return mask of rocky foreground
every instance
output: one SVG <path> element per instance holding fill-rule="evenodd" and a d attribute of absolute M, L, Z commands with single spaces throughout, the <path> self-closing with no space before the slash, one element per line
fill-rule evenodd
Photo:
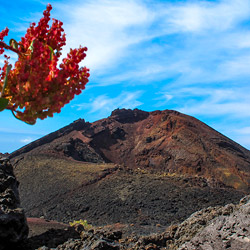
<path fill-rule="evenodd" d="M 145 236 L 140 236 L 133 234 L 126 237 L 123 236 L 123 226 L 119 224 L 112 225 L 104 227 L 94 227 L 87 229 L 80 225 L 62 230 L 56 230 L 52 229 L 41 235 L 30 238 L 16 249 L 24 249 L 31 250 L 35 249 L 46 250 L 68 250 L 72 249 L 93 250 L 145 250 L 155 249 L 160 250 L 206 250 L 210 249 L 231 250 L 241 250 L 250 248 L 250 196 L 247 196 L 240 200 L 239 204 L 229 204 L 225 206 L 209 207 L 193 214 L 187 219 L 181 223 L 171 225 L 162 233 Z"/>
<path fill-rule="evenodd" d="M 0 250 L 7 248 L 10 244 L 14 244 L 26 239 L 28 235 L 28 227 L 24 211 L 20 206 L 20 202 L 18 188 L 18 182 L 15 177 L 13 172 L 13 168 L 9 161 L 0 157 Z"/>

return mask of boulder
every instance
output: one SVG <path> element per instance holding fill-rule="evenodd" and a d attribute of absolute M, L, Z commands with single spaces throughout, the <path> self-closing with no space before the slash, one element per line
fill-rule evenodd
<path fill-rule="evenodd" d="M 197 233 L 192 239 L 181 246 L 178 250 L 207 249 L 219 249 L 224 250 L 228 249 L 235 250 L 250 249 L 250 195 L 241 200 L 239 207 L 231 207 L 228 211 L 228 213 L 224 213 L 218 217 L 210 221 L 208 226 L 207 226 L 202 230 Z M 228 208 L 231 206 L 227 206 L 224 208 Z M 233 212 L 229 213 L 231 209 Z"/>
<path fill-rule="evenodd" d="M 113 230 L 105 228 L 101 229 L 91 229 L 87 231 L 83 231 L 79 234 L 81 235 L 81 239 L 76 239 L 74 240 L 70 239 L 66 242 L 64 244 L 60 245 L 55 249 L 57 250 L 74 249 L 97 250 L 119 250 L 120 248 L 119 240 L 122 238 L 122 232 L 118 230 Z"/>
<path fill-rule="evenodd" d="M 29 230 L 24 212 L 20 205 L 20 202 L 18 190 L 18 184 L 19 184 L 14 175 L 12 166 L 7 158 L 0 158 L 0 250 L 5 249 L 7 245 L 8 247 L 13 244 L 17 244 L 27 238 Z"/>

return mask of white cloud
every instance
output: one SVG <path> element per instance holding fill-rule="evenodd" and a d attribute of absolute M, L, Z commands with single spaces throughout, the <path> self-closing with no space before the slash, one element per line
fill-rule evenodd
<path fill-rule="evenodd" d="M 96 1 L 85 1 L 75 5 L 71 3 L 69 5 L 56 4 L 56 8 L 62 11 L 67 9 L 67 17 L 65 17 L 65 31 L 67 35 L 67 45 L 64 51 L 68 51 L 70 47 L 77 47 L 81 44 L 88 47 L 87 57 L 84 63 L 93 71 L 98 70 L 105 70 L 115 63 L 126 54 L 126 50 L 129 45 L 137 43 L 144 39 L 145 35 L 144 28 L 153 18 L 151 11 L 137 1 L 130 0 L 128 1 L 102 0 L 98 0 Z"/>
<path fill-rule="evenodd" d="M 210 82 L 227 80 L 232 77 L 238 78 L 237 67 L 248 76 L 246 69 L 243 64 L 244 60 L 238 53 L 229 50 L 248 48 L 250 44 L 250 33 L 237 28 L 241 22 L 248 19 L 250 12 L 250 1 L 240 0 L 226 0 L 213 2 L 209 1 L 199 1 L 167 2 L 155 1 L 151 2 L 140 0 L 119 1 L 113 0 L 88 0 L 83 2 L 77 1 L 53 4 L 52 16 L 63 21 L 67 39 L 67 45 L 64 49 L 64 57 L 70 48 L 77 48 L 80 44 L 88 47 L 87 57 L 82 64 L 90 68 L 91 78 L 99 76 L 97 85 L 110 85 L 125 81 L 133 80 L 142 82 L 146 81 L 159 80 L 179 74 L 179 83 Z M 156 39 L 165 37 L 164 43 L 153 43 L 151 39 Z M 179 35 L 178 39 L 174 44 L 168 36 Z M 248 57 L 250 53 L 244 51 L 243 56 Z M 32 13 L 30 17 L 36 17 L 38 13 Z M 233 61 L 238 59 L 238 64 Z M 228 70 L 231 66 L 232 71 Z"/>
<path fill-rule="evenodd" d="M 157 100 L 158 102 L 153 106 L 158 107 L 166 106 L 169 102 L 171 100 L 174 98 L 174 95 L 167 93 L 163 93 L 162 94 L 161 92 L 156 94 L 161 95 L 153 100 Z"/>
<path fill-rule="evenodd" d="M 240 134 L 246 135 L 250 135 L 250 127 L 242 127 L 244 128 L 236 129 L 235 131 Z M 250 143 L 250 139 L 249 137 L 249 141 Z"/>
<path fill-rule="evenodd" d="M 132 69 L 128 69 L 124 72 L 119 73 L 115 75 L 107 76 L 105 80 L 106 81 L 100 81 L 102 82 L 97 84 L 100 86 L 106 86 L 110 85 L 119 84 L 122 82 L 132 81 L 137 84 L 146 84 L 155 81 L 155 80 L 164 79 L 168 73 L 171 74 L 168 66 L 157 64 L 159 63 L 154 63 L 148 64 L 142 61 L 140 67 L 136 67 Z"/>
<path fill-rule="evenodd" d="M 33 141 L 34 140 L 30 137 L 22 139 L 21 138 L 20 142 L 23 143 L 27 144 Z"/>
<path fill-rule="evenodd" d="M 99 96 L 92 100 L 88 103 L 77 104 L 72 106 L 73 108 L 77 107 L 77 110 L 90 109 L 90 113 L 96 113 L 100 116 L 106 116 L 110 114 L 114 109 L 119 108 L 127 108 L 133 109 L 143 104 L 142 102 L 138 101 L 138 100 L 142 93 L 141 91 L 137 91 L 135 92 L 123 92 L 118 96 L 113 98 L 106 96 L 108 95 L 103 95 Z"/>
<path fill-rule="evenodd" d="M 224 75 L 226 72 L 226 76 L 228 79 L 232 79 L 238 77 L 250 77 L 250 54 L 245 54 L 247 55 L 239 55 L 238 57 L 232 58 L 229 60 L 224 62 L 220 65 L 219 72 L 224 72 Z"/>
<path fill-rule="evenodd" d="M 127 2 L 113 1 L 88 1 L 84 4 L 73 6 L 68 13 L 69 17 L 66 22 L 66 31 L 68 39 L 68 45 L 66 50 L 70 47 L 77 47 L 80 43 L 88 46 L 87 58 L 84 62 L 91 70 L 91 77 L 99 75 L 97 84 L 102 86 L 115 84 L 126 81 L 145 83 L 156 80 L 160 80 L 178 75 L 177 84 L 191 84 L 203 82 L 209 83 L 221 81 L 236 80 L 243 75 L 249 77 L 248 64 L 250 56 L 250 51 L 241 51 L 250 46 L 250 33 L 238 27 L 238 24 L 247 19 L 250 13 L 250 1 L 228 1 L 212 2 L 198 1 L 190 3 L 175 3 L 159 4 L 159 2 L 149 5 L 142 1 L 131 0 Z M 156 39 L 164 37 L 165 43 L 152 43 L 152 39 Z M 174 42 L 170 40 L 172 35 L 176 35 L 178 39 Z"/>
<path fill-rule="evenodd" d="M 10 127 L 0 127 L 0 132 L 4 133 L 8 133 L 21 134 L 19 135 L 24 134 L 31 134 L 35 136 L 42 136 L 48 132 L 44 130 L 42 134 L 41 130 L 39 131 L 28 129 L 30 130 L 26 129 L 20 129 L 16 130 L 14 129 L 16 128 L 8 126 Z M 10 117 L 13 118 L 14 120 L 14 117 Z"/>
<path fill-rule="evenodd" d="M 179 109 L 179 111 L 187 114 L 194 115 L 202 115 L 213 116 L 227 115 L 231 115 L 235 117 L 250 117 L 250 114 L 248 113 L 249 109 L 249 103 L 247 106 L 246 103 L 239 102 L 232 103 L 234 102 L 228 103 L 210 103 L 206 101 L 204 102 L 198 102 L 194 104 L 196 105 L 192 105 L 189 107 L 187 106 Z"/>
<path fill-rule="evenodd" d="M 243 118 L 250 117 L 249 107 L 250 107 L 249 91 L 249 87 L 244 88 L 233 88 L 229 89 L 225 88 L 221 89 L 203 88 L 189 88 L 183 89 L 179 91 L 175 89 L 175 97 L 179 96 L 186 104 L 179 106 L 179 111 L 185 113 L 192 115 L 207 116 L 213 117 L 220 116 L 227 116 L 233 118 Z"/>
<path fill-rule="evenodd" d="M 174 26 L 177 30 L 182 31 L 196 31 L 201 29 L 202 27 L 203 18 L 202 13 L 202 9 L 198 6 L 192 5 L 194 6 L 187 6 L 179 8 L 171 8 L 173 9 L 169 11 L 174 13 L 172 15 L 172 18 L 167 19 L 169 23 L 170 21 L 170 26 Z"/>
<path fill-rule="evenodd" d="M 210 30 L 217 31 L 221 32 L 230 29 L 249 16 L 250 10 L 250 5 L 249 1 L 241 0 L 223 0 L 225 1 L 213 2 L 198 1 L 190 3 L 189 2 L 177 5 L 178 4 L 173 4 L 166 12 L 166 18 L 165 23 L 171 28 L 177 32 L 206 32 Z"/>

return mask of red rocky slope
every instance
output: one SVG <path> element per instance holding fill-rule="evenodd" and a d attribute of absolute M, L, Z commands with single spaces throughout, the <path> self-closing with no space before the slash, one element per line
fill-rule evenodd
<path fill-rule="evenodd" d="M 250 151 L 231 140 L 200 121 L 190 116 L 171 110 L 148 112 L 136 109 L 134 110 L 118 109 L 113 111 L 110 117 L 91 123 L 86 122 L 81 119 L 22 148 L 10 154 L 12 158 L 18 159 L 23 155 L 36 155 L 38 154 L 70 157 L 78 161 L 95 162 L 110 162 L 135 168 L 146 169 L 171 175 L 175 174 L 187 176 L 198 176 L 205 177 L 211 185 L 224 186 L 229 186 L 245 191 L 249 190 L 250 184 Z"/>

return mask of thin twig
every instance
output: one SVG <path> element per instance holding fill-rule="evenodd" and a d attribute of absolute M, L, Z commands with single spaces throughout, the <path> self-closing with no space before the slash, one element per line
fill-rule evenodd
<path fill-rule="evenodd" d="M 8 45 L 2 41 L 0 41 L 0 47 L 2 47 L 6 49 L 10 50 L 18 54 L 22 54 L 21 53 L 20 51 L 16 49 L 11 46 Z"/>

